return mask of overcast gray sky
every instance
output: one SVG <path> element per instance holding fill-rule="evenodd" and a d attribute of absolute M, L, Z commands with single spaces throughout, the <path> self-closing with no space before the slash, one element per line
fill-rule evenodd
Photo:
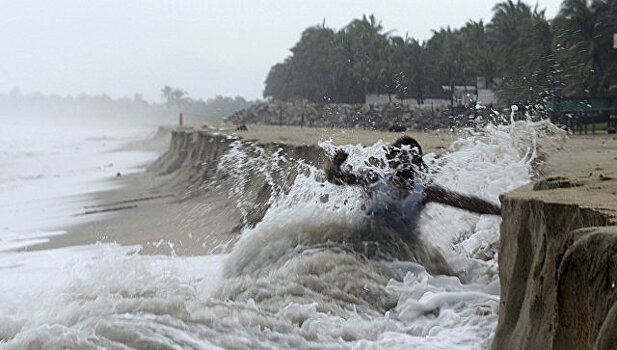
<path fill-rule="evenodd" d="M 407 33 L 424 41 L 429 38 L 432 30 L 447 26 L 460 27 L 469 19 L 489 21 L 492 15 L 492 7 L 499 1 L 479 0 L 397 0 L 392 1 L 360 0 L 316 0 L 312 1 L 278 0 L 274 1 L 118 0 L 85 1 L 81 0 L 23 0 L 17 1 L 1 0 L 0 7 L 3 24 L 0 29 L 0 45 L 3 51 L 0 61 L 0 93 L 16 87 L 27 93 L 37 91 L 62 95 L 95 94 L 105 93 L 115 98 L 141 93 L 150 101 L 159 101 L 161 87 L 169 85 L 186 89 L 191 97 L 205 99 L 220 94 L 228 96 L 240 95 L 250 99 L 261 98 L 264 80 L 271 66 L 285 58 L 306 27 L 326 21 L 327 26 L 338 29 L 364 14 L 375 14 L 386 30 L 396 30 L 395 34 L 403 36 Z M 546 10 L 548 18 L 553 18 L 558 11 L 561 0 L 538 0 L 539 7 Z"/>

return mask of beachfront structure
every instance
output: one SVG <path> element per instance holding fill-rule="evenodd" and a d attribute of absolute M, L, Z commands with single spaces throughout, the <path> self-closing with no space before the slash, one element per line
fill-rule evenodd
<path fill-rule="evenodd" d="M 492 89 L 478 87 L 469 85 L 463 86 L 455 85 L 453 92 L 450 86 L 443 85 L 442 88 L 446 93 L 452 93 L 452 100 L 455 106 L 464 106 L 476 103 L 487 106 L 490 105 L 495 105 L 499 103 L 495 93 Z"/>
<path fill-rule="evenodd" d="M 434 98 L 425 98 L 423 104 L 418 104 L 417 99 L 412 97 L 401 99 L 395 95 L 379 94 L 367 94 L 366 97 L 366 105 L 381 105 L 388 104 L 394 102 L 410 106 L 416 106 L 422 108 L 428 108 L 442 106 L 449 106 L 450 101 L 446 99 Z"/>
<path fill-rule="evenodd" d="M 446 85 L 442 85 L 442 90 L 447 93 L 452 95 L 453 105 L 457 106 L 466 105 L 470 104 L 476 100 L 477 96 L 476 86 L 470 85 L 462 85 L 464 86 L 455 85 L 452 90 L 451 86 Z"/>
<path fill-rule="evenodd" d="M 444 93 L 441 98 L 423 98 L 424 103 L 420 105 L 415 97 L 410 97 L 402 99 L 392 94 L 367 94 L 365 100 L 367 105 L 381 105 L 395 102 L 411 106 L 417 106 L 421 108 L 428 108 L 442 106 L 466 106 L 474 104 L 478 104 L 486 106 L 493 106 L 498 104 L 498 100 L 494 91 L 490 89 L 484 77 L 477 77 L 476 85 L 454 85 L 453 90 L 451 86 L 443 85 L 441 87 Z"/>
<path fill-rule="evenodd" d="M 497 97 L 495 93 L 492 89 L 477 89 L 477 96 L 476 103 L 485 106 L 493 105 L 497 105 L 498 101 Z"/>
<path fill-rule="evenodd" d="M 606 96 L 604 97 L 576 97 L 554 98 L 546 105 L 547 111 L 552 121 L 559 124 L 566 125 L 572 130 L 587 133 L 588 129 L 595 133 L 595 125 L 598 123 L 606 123 L 606 130 L 610 133 L 617 133 L 617 96 Z"/>

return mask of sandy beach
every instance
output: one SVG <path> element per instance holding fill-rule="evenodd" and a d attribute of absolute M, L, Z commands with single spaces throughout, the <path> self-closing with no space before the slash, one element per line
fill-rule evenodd
<path fill-rule="evenodd" d="M 169 254 L 190 255 L 212 253 L 211 249 L 204 247 L 203 239 L 210 239 L 222 243 L 235 238 L 236 234 L 231 233 L 235 227 L 225 219 L 229 213 L 240 215 L 235 207 L 212 208 L 205 203 L 203 198 L 182 198 L 185 186 L 169 186 L 169 176 L 156 176 L 152 171 L 110 178 L 111 183 L 119 185 L 117 189 L 100 192 L 96 195 L 95 205 L 84 207 L 83 215 L 100 217 L 85 224 L 59 228 L 67 231 L 67 234 L 51 237 L 49 242 L 26 248 L 23 250 L 37 250 L 89 244 L 97 242 L 116 242 L 123 245 L 130 245 L 149 242 L 141 252 L 149 254 Z M 460 137 L 460 133 L 442 132 L 393 133 L 374 130 L 285 127 L 258 125 L 250 125 L 248 132 L 237 132 L 225 124 L 215 128 L 203 127 L 185 127 L 180 129 L 188 131 L 197 130 L 214 134 L 233 135 L 262 144 L 274 143 L 298 145 L 314 145 L 319 142 L 331 140 L 335 145 L 352 144 L 370 145 L 380 140 L 390 144 L 403 134 L 412 136 L 420 141 L 425 153 L 441 154 L 446 150 L 450 143 Z M 126 146 L 131 149 L 141 149 L 156 150 L 162 154 L 165 149 L 160 137 L 153 140 L 132 143 Z M 204 232 L 231 232 L 227 235 L 215 235 L 204 237 Z M 201 237 L 198 242 L 195 237 Z"/>
<path fill-rule="evenodd" d="M 397 339 L 409 339 L 409 326 L 442 330 L 438 336 L 416 333 L 418 343 L 433 349 L 452 342 L 488 349 L 493 341 L 500 348 L 510 348 L 510 339 L 524 339 L 529 329 L 554 336 L 546 327 L 559 309 L 578 310 L 599 300 L 596 310 L 606 310 L 614 295 L 610 289 L 596 288 L 589 295 L 587 285 L 600 285 L 610 277 L 611 251 L 617 251 L 617 235 L 603 231 L 589 237 L 603 240 L 577 240 L 590 227 L 614 224 L 617 211 L 617 138 L 612 135 L 573 135 L 564 143 L 560 132 L 549 124 L 523 122 L 515 127 L 505 126 L 449 144 L 468 134 L 444 132 L 410 133 L 422 143 L 431 167 L 440 171 L 431 174 L 440 185 L 502 203 L 502 219 L 431 204 L 422 212 L 419 241 L 409 245 L 396 236 L 368 236 L 352 221 L 363 213 L 360 192 L 323 182 L 321 173 L 329 152 L 315 144 L 329 140 L 354 155 L 348 165 L 382 154 L 382 147 L 370 147 L 378 139 L 388 144 L 403 134 L 352 130 L 332 130 L 249 126 L 249 132 L 239 133 L 229 128 L 191 127 L 173 128 L 168 147 L 161 137 L 125 145 L 129 149 L 157 149 L 162 155 L 144 172 L 123 173 L 107 172 L 103 181 L 113 189 L 100 191 L 75 216 L 90 219 L 52 229 L 67 232 L 49 237 L 46 243 L 6 252 L 2 264 L 13 271 L 3 292 L 9 296 L 2 307 L 15 315 L 2 332 L 17 345 L 32 332 L 41 332 L 40 339 L 50 339 L 48 324 L 63 322 L 70 330 L 95 329 L 102 345 L 108 339 L 123 339 L 127 332 L 141 333 L 176 328 L 198 340 L 237 341 L 259 339 L 268 325 L 284 322 L 284 335 L 304 331 L 293 316 L 288 325 L 286 310 L 315 320 L 314 324 L 334 329 L 342 324 L 361 322 L 368 335 L 343 339 L 342 348 L 370 339 L 380 348 L 388 347 L 387 327 L 394 327 Z M 416 264 L 413 253 L 432 247 L 443 252 L 451 271 L 431 273 L 432 263 Z M 48 310 L 35 330 L 28 326 L 34 310 Z M 536 299 L 549 306 L 541 316 L 528 317 Z M 583 272 L 567 273 L 558 268 L 562 261 Z M 567 298 L 557 297 L 559 288 L 576 293 Z M 598 328 L 606 316 L 600 313 L 590 327 Z M 561 281 L 570 281 L 581 288 L 561 287 Z M 31 292 L 20 287 L 28 284 L 40 286 Z M 559 332 L 566 332 L 569 322 L 563 322 Z M 246 318 L 237 313 L 257 311 Z M 264 327 L 253 327 L 254 317 Z M 384 261 L 370 258 L 383 253 Z M 310 334 L 325 334 L 319 327 Z M 374 315 L 367 322 L 362 315 Z M 292 348 L 304 348 L 302 341 Z M 336 332 L 335 343 L 343 338 Z M 537 157 L 531 155 L 536 143 Z M 243 319 L 251 319 L 244 329 Z"/>
<path fill-rule="evenodd" d="M 612 216 L 617 216 L 617 135 L 599 134 L 589 135 L 571 135 L 562 150 L 549 155 L 544 165 L 540 167 L 540 173 L 536 181 L 534 197 L 539 194 L 543 199 L 564 203 L 577 204 L 582 206 L 601 209 L 613 213 Z M 539 191 L 537 190 L 567 188 L 567 191 L 557 193 L 553 191 Z M 524 190 L 520 194 L 524 196 Z"/>
<path fill-rule="evenodd" d="M 0 93 L 0 350 L 45 349 L 231 349 L 434 350 L 571 349 L 616 350 L 617 338 L 617 28 L 617 1 L 520 0 L 493 2 L 416 1 L 375 3 L 332 1 L 303 3 L 182 1 L 172 3 L 3 1 L 0 6 L 6 18 L 4 67 Z"/>
<path fill-rule="evenodd" d="M 217 239 L 222 242 L 233 237 L 233 226 L 224 218 L 229 214 L 240 215 L 234 207 L 216 208 L 217 213 L 205 212 L 212 210 L 202 198 L 182 198 L 184 188 L 167 186 L 170 177 L 156 176 L 151 171 L 110 179 L 120 184 L 122 188 L 97 193 L 96 205 L 84 208 L 84 215 L 99 215 L 99 219 L 75 226 L 66 228 L 67 234 L 53 237 L 46 243 L 27 248 L 26 250 L 48 249 L 101 242 L 116 242 L 123 245 L 138 244 L 145 241 L 150 243 L 141 252 L 149 254 L 169 254 L 190 255 L 212 253 L 211 248 L 205 248 L 203 239 Z M 597 133 L 596 135 L 570 135 L 564 148 L 550 155 L 540 168 L 536 180 L 548 179 L 553 184 L 557 181 L 572 187 L 568 194 L 556 197 L 550 190 L 543 193 L 547 199 L 583 203 L 590 206 L 617 212 L 617 136 Z M 390 143 L 403 134 L 359 129 L 327 129 L 250 125 L 247 132 L 236 132 L 231 128 L 188 127 L 184 130 L 192 129 L 227 135 L 236 135 L 245 140 L 253 140 L 259 143 L 285 143 L 297 145 L 309 145 L 332 139 L 334 144 L 357 144 L 368 145 L 380 140 Z M 433 152 L 441 155 L 452 142 L 461 136 L 463 132 L 433 131 L 429 132 L 403 133 L 418 139 L 426 153 Z M 203 231 L 230 232 L 229 236 L 203 237 Z M 129 146 L 153 149 L 152 142 L 147 141 Z M 162 150 L 161 141 L 157 140 L 157 147 Z M 203 238 L 196 242 L 197 235 Z M 206 216 L 211 220 L 203 220 Z"/>

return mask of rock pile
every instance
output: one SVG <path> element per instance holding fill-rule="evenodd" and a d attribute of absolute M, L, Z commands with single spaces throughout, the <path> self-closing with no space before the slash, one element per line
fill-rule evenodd
<path fill-rule="evenodd" d="M 468 125 L 469 118 L 463 114 L 453 117 L 449 107 L 422 108 L 394 103 L 382 105 L 368 105 L 330 104 L 299 102 L 287 102 L 273 101 L 254 105 L 238 112 L 228 118 L 228 120 L 238 119 L 241 123 L 252 124 L 290 125 L 297 126 L 322 127 L 357 128 L 368 128 L 385 130 L 400 131 L 404 129 L 417 130 L 445 128 Z"/>

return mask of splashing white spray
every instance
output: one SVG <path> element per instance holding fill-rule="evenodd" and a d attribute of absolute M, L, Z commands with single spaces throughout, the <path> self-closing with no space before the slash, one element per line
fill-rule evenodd
<path fill-rule="evenodd" d="M 22 308 L 6 306 L 0 333 L 3 348 L 16 349 L 32 347 L 135 348 L 159 347 L 234 348 L 347 348 L 366 349 L 389 348 L 454 349 L 486 348 L 496 325 L 499 294 L 495 244 L 499 236 L 499 219 L 474 215 L 459 210 L 430 205 L 423 213 L 420 230 L 425 239 L 440 247 L 457 271 L 455 276 L 431 275 L 420 264 L 394 259 L 369 259 L 364 252 L 374 249 L 363 241 L 360 216 L 365 198 L 360 189 L 340 187 L 318 180 L 323 178 L 321 171 L 300 162 L 298 174 L 290 188 L 273 192 L 268 212 L 256 227 L 245 231 L 229 255 L 188 258 L 127 255 L 126 249 L 115 246 L 98 246 L 78 257 L 67 257 L 59 271 L 71 271 L 53 288 L 37 290 L 31 297 L 50 302 Z M 455 142 L 445 156 L 425 155 L 425 161 L 432 169 L 433 181 L 443 186 L 497 201 L 498 195 L 528 182 L 533 174 L 533 165 L 550 148 L 563 141 L 563 133 L 548 123 L 523 121 L 510 126 L 488 127 L 481 133 Z M 383 142 L 369 147 L 345 146 L 350 155 L 349 161 L 355 170 L 371 166 L 364 162 L 367 158 L 383 159 Z M 240 146 L 228 154 L 226 168 L 246 166 Z M 258 165 L 290 162 L 279 154 L 274 161 L 264 153 Z M 324 148 L 331 152 L 334 146 L 325 142 Z M 252 184 L 244 183 L 244 191 Z"/>

